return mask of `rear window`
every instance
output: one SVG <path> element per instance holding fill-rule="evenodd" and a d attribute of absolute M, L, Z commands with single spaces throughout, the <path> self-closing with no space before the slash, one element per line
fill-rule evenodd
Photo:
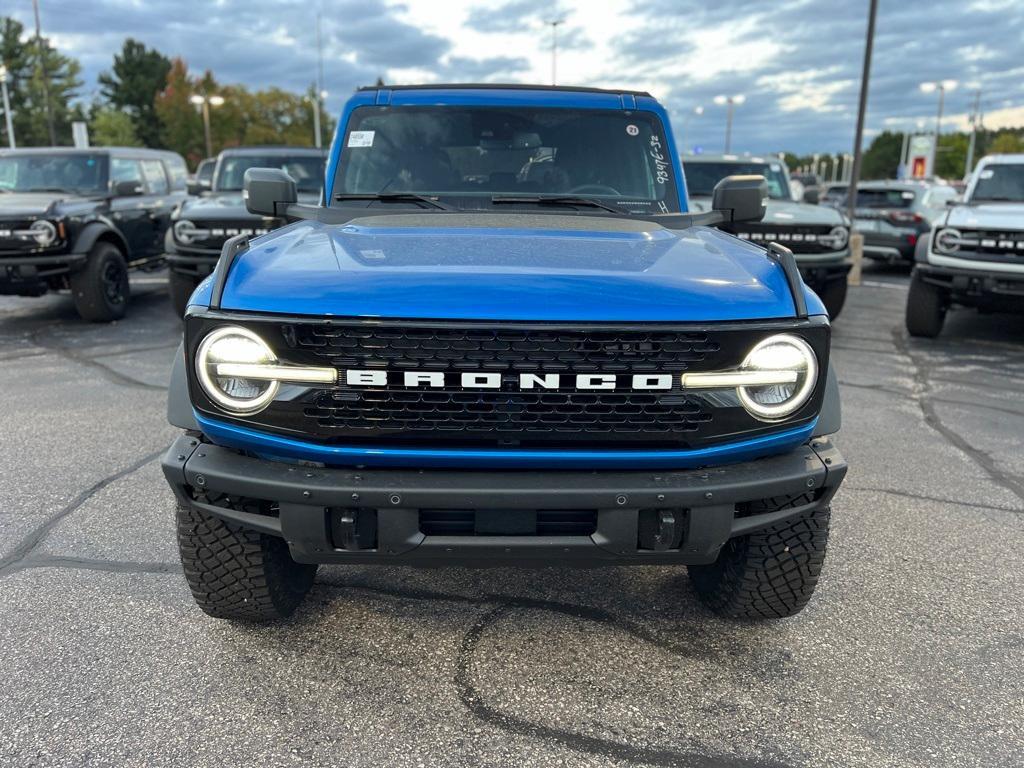
<path fill-rule="evenodd" d="M 866 208 L 911 208 L 916 198 L 916 194 L 913 190 L 897 189 L 859 189 L 857 193 L 857 207 Z"/>
<path fill-rule="evenodd" d="M 185 191 L 187 184 L 187 168 L 184 159 L 178 155 L 169 155 L 164 159 L 170 176 L 172 190 L 177 191 Z"/>

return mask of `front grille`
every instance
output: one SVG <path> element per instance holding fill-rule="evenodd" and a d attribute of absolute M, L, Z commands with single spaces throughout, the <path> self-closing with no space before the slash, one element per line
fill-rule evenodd
<path fill-rule="evenodd" d="M 1001 257 L 1005 259 L 1016 260 L 1024 259 L 1024 231 L 976 230 L 962 230 L 961 235 L 961 250 L 963 254 L 958 252 L 951 255 L 959 256 L 968 254 Z"/>
<path fill-rule="evenodd" d="M 283 386 L 277 399 L 266 409 L 250 417 L 230 416 L 208 401 L 198 385 L 192 385 L 193 402 L 203 412 L 253 428 L 326 444 L 423 448 L 577 448 L 684 449 L 777 431 L 781 426 L 755 420 L 742 408 L 734 390 L 683 391 L 679 375 L 684 372 L 729 370 L 738 366 L 757 342 L 774 332 L 799 332 L 817 352 L 823 370 L 828 364 L 828 327 L 823 320 L 736 323 L 708 326 L 627 324 L 623 326 L 409 321 L 288 321 L 232 317 L 267 340 L 283 363 L 335 367 L 339 372 L 338 384 L 318 387 Z M 190 362 L 204 333 L 225 321 L 217 316 L 192 316 L 186 319 Z M 386 372 L 385 384 L 347 384 L 347 371 Z M 441 375 L 438 386 L 405 386 L 405 373 Z M 822 386 L 817 394 L 786 426 L 808 421 L 818 411 Z M 557 388 L 523 387 L 521 377 L 530 377 L 559 378 Z M 615 389 L 581 388 L 579 376 L 611 380 Z M 634 385 L 637 376 L 655 378 L 672 388 L 648 389 Z M 461 383 L 467 373 L 492 382 L 491 388 Z"/>
<path fill-rule="evenodd" d="M 472 439 L 509 437 L 522 439 L 571 434 L 652 436 L 657 438 L 690 433 L 712 420 L 712 413 L 696 399 L 678 391 L 646 392 L 517 391 L 518 373 L 678 373 L 716 356 L 720 346 L 706 334 L 673 332 L 569 331 L 534 329 L 492 329 L 296 326 L 292 337 L 297 349 L 312 351 L 321 361 L 342 369 L 364 369 L 502 372 L 502 389 L 493 391 L 413 390 L 398 386 L 370 389 L 341 387 L 321 393 L 303 412 L 324 433 L 461 433 Z"/>
<path fill-rule="evenodd" d="M 13 235 L 14 231 L 26 230 L 30 228 L 35 219 L 0 219 L 0 252 L 21 252 L 40 249 L 38 245 L 34 239 L 19 238 Z"/>
<path fill-rule="evenodd" d="M 829 234 L 834 226 L 828 225 L 775 225 L 763 223 L 738 225 L 730 230 L 739 237 L 760 244 L 776 241 L 790 249 L 796 254 L 834 252 Z"/>

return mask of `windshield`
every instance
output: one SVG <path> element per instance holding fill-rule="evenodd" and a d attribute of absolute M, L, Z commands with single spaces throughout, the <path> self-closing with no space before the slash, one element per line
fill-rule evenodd
<path fill-rule="evenodd" d="M 343 150 L 333 190 L 335 194 L 415 193 L 443 199 L 445 203 L 462 208 L 490 207 L 492 196 L 538 196 L 567 195 L 600 199 L 632 213 L 678 212 L 679 206 L 673 171 L 661 123 L 655 115 L 643 112 L 525 107 L 432 106 L 428 107 L 361 107 L 353 112 L 343 144 Z"/>
<path fill-rule="evenodd" d="M 894 188 L 870 189 L 857 189 L 857 197 L 856 208 L 911 208 L 917 196 L 914 190 Z"/>
<path fill-rule="evenodd" d="M 107 172 L 104 156 L 92 153 L 74 153 L 34 154 L 16 154 L 0 156 L 0 190 L 15 192 L 51 191 L 58 192 L 102 192 L 106 190 Z"/>
<path fill-rule="evenodd" d="M 711 197 L 715 186 L 718 182 L 730 175 L 763 175 L 768 183 L 770 199 L 792 200 L 791 195 L 783 166 L 779 163 L 773 163 L 754 161 L 747 162 L 725 161 L 701 161 L 692 159 L 684 162 L 684 171 L 688 192 L 692 196 L 700 196 Z"/>
<path fill-rule="evenodd" d="M 245 171 L 251 168 L 272 168 L 284 170 L 295 180 L 299 192 L 320 193 L 324 174 L 324 162 L 321 157 L 309 155 L 258 155 L 233 155 L 225 155 L 220 161 L 213 189 L 217 191 L 242 191 Z"/>
<path fill-rule="evenodd" d="M 993 164 L 985 167 L 979 171 L 977 183 L 971 195 L 971 202 L 983 202 L 987 201 L 1002 202 L 1024 202 L 1024 164 Z"/>

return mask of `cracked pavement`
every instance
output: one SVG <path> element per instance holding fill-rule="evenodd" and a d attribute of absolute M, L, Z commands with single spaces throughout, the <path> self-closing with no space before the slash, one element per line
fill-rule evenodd
<path fill-rule="evenodd" d="M 1024 317 L 953 315 L 939 340 L 907 339 L 902 322 L 906 275 L 871 266 L 834 329 L 834 353 L 843 392 L 844 428 L 837 441 L 851 468 L 835 503 L 829 553 L 816 596 L 801 616 L 769 624 L 718 620 L 696 604 L 683 569 L 664 568 L 496 570 L 323 567 L 306 605 L 286 624 L 254 628 L 210 620 L 192 604 L 177 561 L 171 499 L 156 461 L 175 433 L 164 420 L 164 387 L 180 328 L 153 276 L 136 286 L 129 319 L 110 326 L 81 324 L 66 296 L 0 300 L 0 389 L 4 411 L 0 461 L 0 766 L 218 766 L 222 765 L 467 766 L 690 766 L 694 768 L 840 766 L 1016 766 L 1024 761 Z"/>

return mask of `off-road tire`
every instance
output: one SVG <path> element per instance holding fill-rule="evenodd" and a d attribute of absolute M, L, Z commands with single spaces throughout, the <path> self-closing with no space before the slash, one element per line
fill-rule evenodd
<path fill-rule="evenodd" d="M 195 601 L 204 612 L 213 617 L 253 622 L 266 622 L 282 619 L 293 613 L 308 592 L 313 582 L 318 566 L 297 563 L 291 557 L 286 543 L 282 538 L 259 533 L 227 522 L 178 501 L 176 514 L 178 543 L 185 576 Z"/>
<path fill-rule="evenodd" d="M 905 321 L 908 333 L 915 337 L 934 338 L 938 336 L 943 326 L 948 304 L 948 297 L 943 289 L 924 281 L 921 273 L 917 269 L 912 273 L 906 308 Z"/>
<path fill-rule="evenodd" d="M 110 242 L 100 241 L 93 246 L 82 269 L 70 275 L 69 282 L 76 310 L 83 319 L 92 322 L 109 322 L 120 319 L 126 314 L 130 293 L 127 265 L 119 248 Z"/>
<path fill-rule="evenodd" d="M 827 310 L 831 320 L 835 320 L 839 315 L 846 301 L 848 286 L 845 275 L 842 279 L 832 280 L 823 287 L 820 297 Z"/>
<path fill-rule="evenodd" d="M 712 564 L 689 566 L 690 581 L 699 599 L 714 612 L 724 617 L 746 619 L 784 618 L 795 615 L 807 604 L 815 589 L 824 560 L 829 530 L 830 508 L 824 507 L 778 523 L 766 529 L 730 540 L 722 549 L 716 561 Z"/>
<path fill-rule="evenodd" d="M 172 306 L 179 317 L 183 317 L 188 304 L 189 299 L 200 281 L 194 277 L 176 272 L 171 270 L 168 275 L 168 289 Z"/>

